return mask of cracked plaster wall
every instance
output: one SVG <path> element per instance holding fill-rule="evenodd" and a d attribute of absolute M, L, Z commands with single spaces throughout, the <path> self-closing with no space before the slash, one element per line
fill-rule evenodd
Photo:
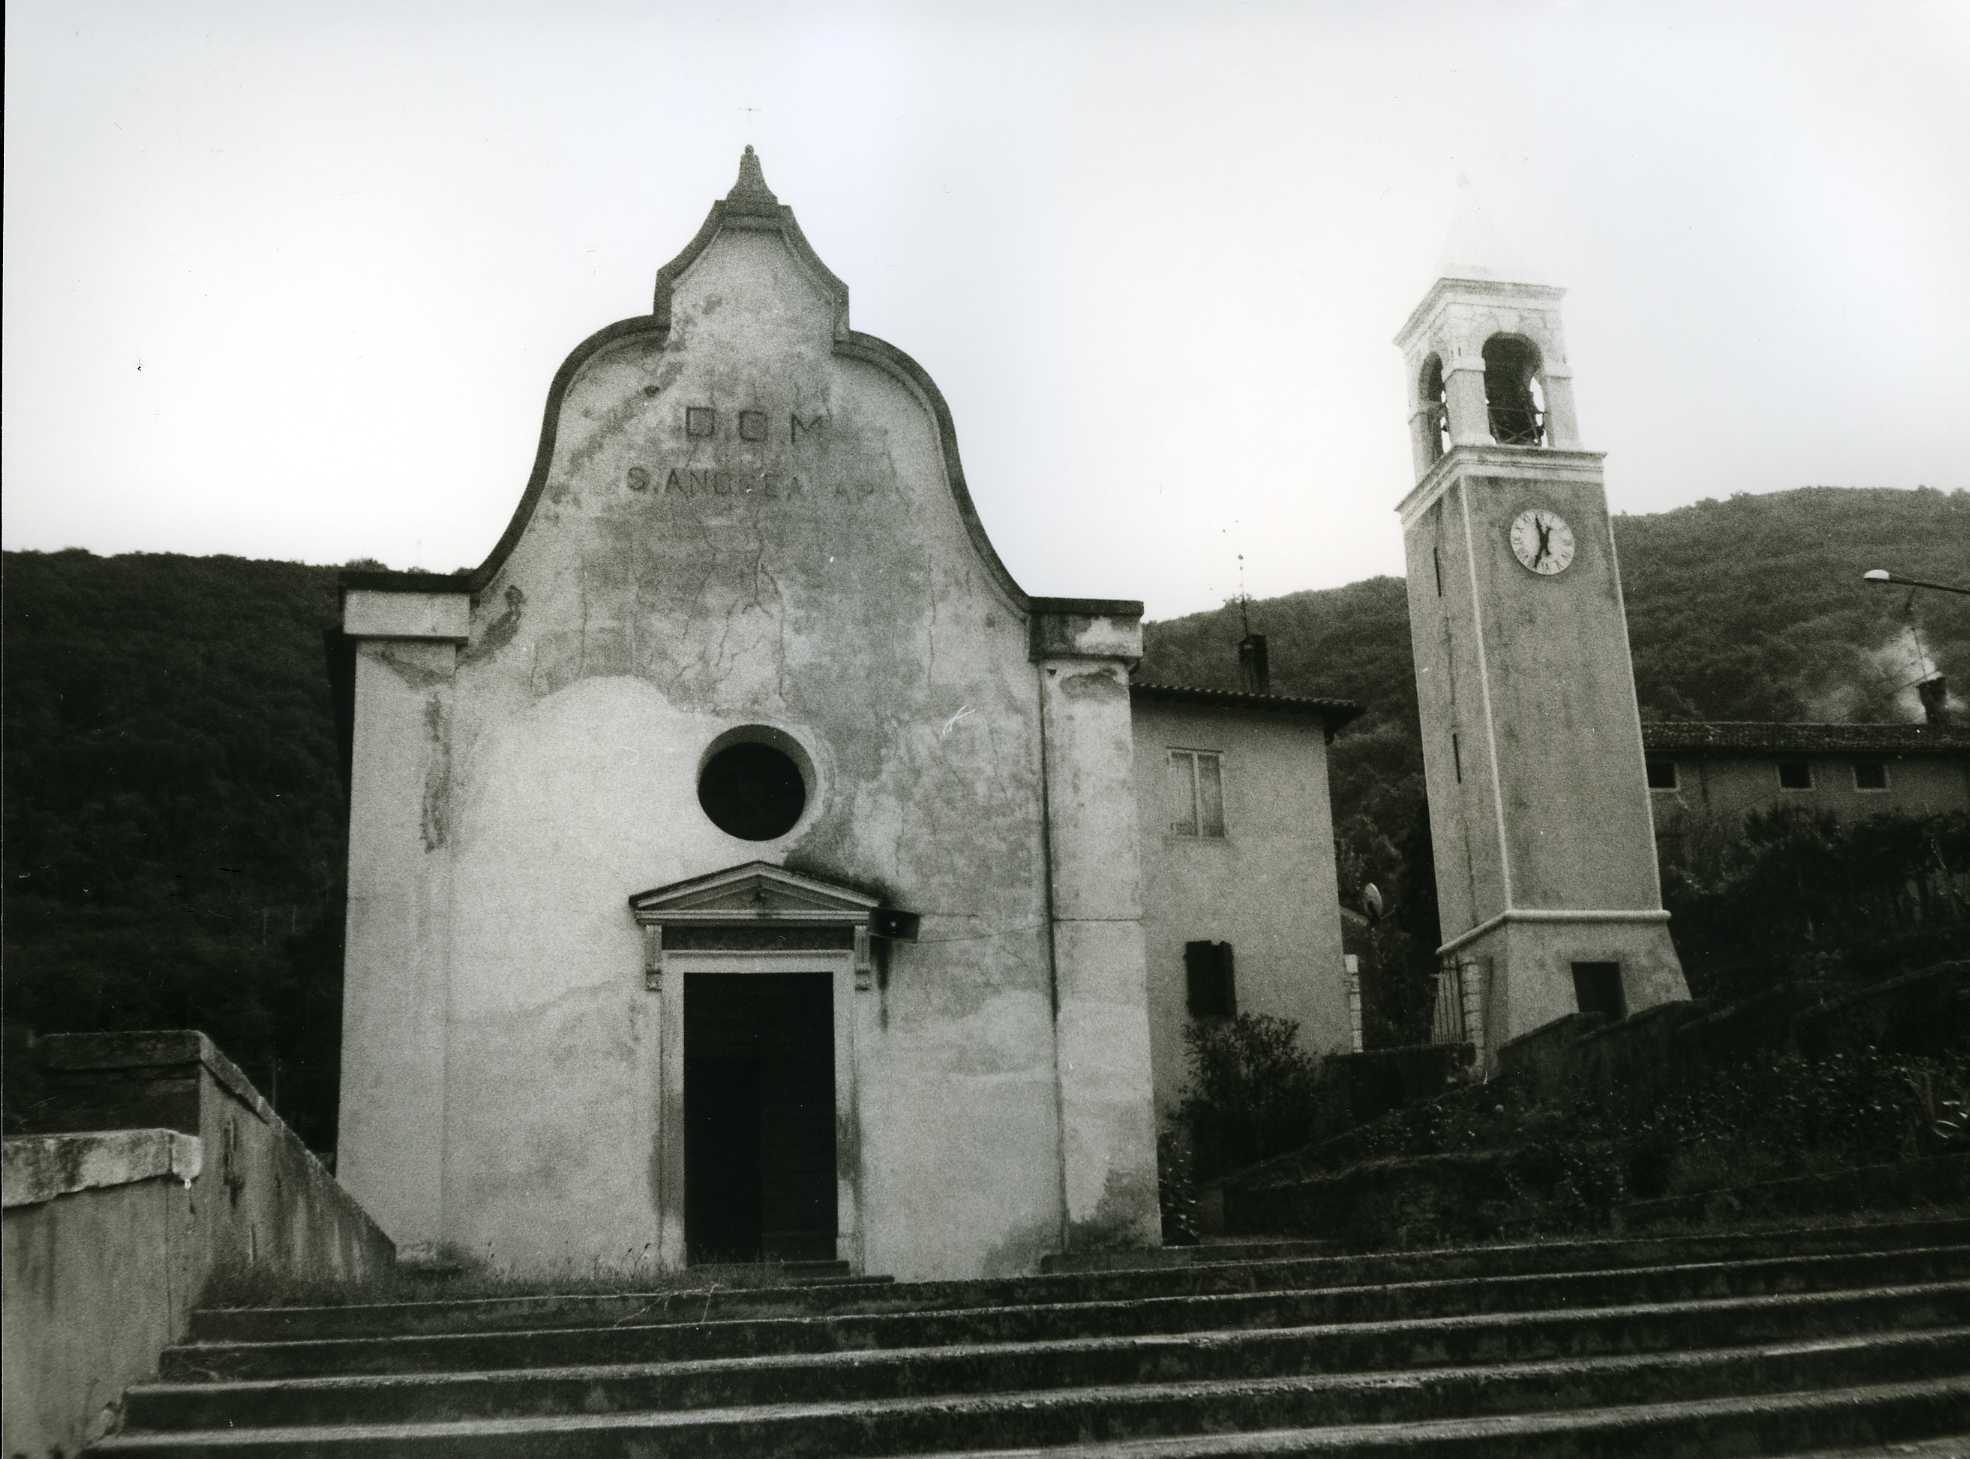
<path fill-rule="evenodd" d="M 834 306 L 773 232 L 726 229 L 676 283 L 671 335 L 630 334 L 587 360 L 565 392 L 547 482 L 524 536 L 475 604 L 450 696 L 443 833 L 380 822 L 364 839 L 391 846 L 369 878 L 406 898 L 445 897 L 451 936 L 441 1080 L 417 1118 L 443 1135 L 443 1238 L 518 1267 L 631 1261 L 656 1238 L 657 1005 L 645 986 L 628 894 L 759 857 L 880 889 L 892 904 L 923 914 L 919 942 L 894 945 L 878 988 L 859 994 L 866 1267 L 907 1277 L 1030 1267 L 1039 1233 L 1059 1230 L 1058 1132 L 1045 934 L 1037 693 L 1023 616 L 979 558 L 948 487 L 935 419 L 913 388 L 880 367 L 833 353 Z M 779 727 L 813 756 L 817 793 L 796 829 L 774 842 L 738 841 L 708 822 L 694 794 L 700 756 L 719 732 L 754 721 Z M 364 795 L 423 804 L 430 761 L 407 749 Z M 351 936 L 352 985 L 398 976 L 401 947 L 364 969 Z M 430 1079 L 422 1066 L 356 1070 L 359 1088 Z M 406 735 L 392 690 L 358 733 Z M 365 1200 L 411 1175 L 395 1166 L 361 1185 Z"/>
<path fill-rule="evenodd" d="M 455 648 L 451 643 L 373 641 L 360 644 L 356 657 L 343 1039 L 337 1176 L 400 1246 L 416 1247 L 439 1238 L 442 1131 L 435 1114 L 442 1109 L 451 923 L 449 720 Z"/>
<path fill-rule="evenodd" d="M 1063 1182 L 1071 1244 L 1160 1244 L 1160 1229 L 1143 927 L 1128 672 L 1114 661 L 1067 659 L 1045 663 L 1041 677 L 1052 828 L 1050 839 L 1056 922 L 1058 1076 L 1062 1116 Z"/>

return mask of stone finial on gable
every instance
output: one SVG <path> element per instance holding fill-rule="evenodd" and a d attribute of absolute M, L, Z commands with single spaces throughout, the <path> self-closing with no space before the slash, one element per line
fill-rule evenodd
<path fill-rule="evenodd" d="M 754 148 L 749 143 L 744 149 L 740 162 L 737 180 L 725 199 L 728 211 L 747 213 L 774 214 L 778 209 L 778 199 L 765 182 L 761 165 Z"/>

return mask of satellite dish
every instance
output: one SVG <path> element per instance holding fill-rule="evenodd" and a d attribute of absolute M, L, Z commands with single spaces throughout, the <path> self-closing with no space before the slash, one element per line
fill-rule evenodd
<path fill-rule="evenodd" d="M 1384 910 L 1384 901 L 1381 893 L 1376 885 L 1370 881 L 1363 889 L 1362 900 L 1363 906 L 1371 922 L 1379 922 Z"/>

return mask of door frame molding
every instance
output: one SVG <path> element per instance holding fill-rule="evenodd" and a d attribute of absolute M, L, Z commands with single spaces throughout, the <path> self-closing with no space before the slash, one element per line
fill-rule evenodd
<path fill-rule="evenodd" d="M 685 1096 L 684 993 L 687 974 L 825 973 L 832 977 L 837 1255 L 857 1275 L 865 1270 L 864 1171 L 858 1068 L 859 994 L 873 989 L 872 924 L 883 916 L 879 899 L 863 889 L 799 874 L 760 861 L 633 895 L 628 904 L 643 933 L 645 986 L 656 998 L 658 1017 L 658 1125 L 655 1164 L 659 1259 L 668 1269 L 683 1270 L 688 1258 L 685 1230 Z M 692 928 L 688 947 L 666 946 L 665 928 Z M 718 944 L 756 942 L 759 929 L 773 929 L 775 947 Z M 805 932 L 817 943 L 834 942 L 833 946 L 801 947 Z"/>

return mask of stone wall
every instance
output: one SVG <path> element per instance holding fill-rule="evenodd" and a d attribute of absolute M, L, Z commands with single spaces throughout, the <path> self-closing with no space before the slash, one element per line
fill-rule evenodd
<path fill-rule="evenodd" d="M 160 1349 L 184 1334 L 188 1317 L 215 1273 L 255 1269 L 299 1278 L 360 1280 L 393 1267 L 396 1253 L 386 1237 L 224 1056 L 199 1032 L 56 1035 L 37 1045 L 48 1101 L 35 1119 L 40 1132 L 6 1139 L 4 1193 L 4 1448 L 6 1455 L 67 1456 L 115 1424 L 126 1385 L 154 1374 Z"/>

